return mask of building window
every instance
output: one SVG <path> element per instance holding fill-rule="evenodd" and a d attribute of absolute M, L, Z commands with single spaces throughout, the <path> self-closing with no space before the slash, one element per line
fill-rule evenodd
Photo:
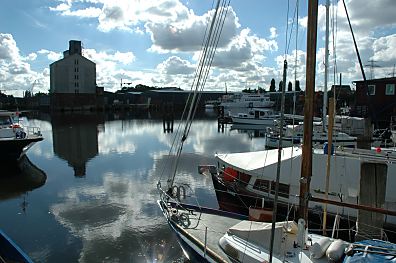
<path fill-rule="evenodd" d="M 370 95 L 374 96 L 375 94 L 375 85 L 368 85 L 368 95 Z"/>
<path fill-rule="evenodd" d="M 394 95 L 395 93 L 395 84 L 386 84 L 385 96 L 386 95 Z"/>

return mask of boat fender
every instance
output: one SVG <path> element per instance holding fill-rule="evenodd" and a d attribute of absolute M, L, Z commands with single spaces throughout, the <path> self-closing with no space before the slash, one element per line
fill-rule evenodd
<path fill-rule="evenodd" d="M 323 257 L 331 243 L 332 243 L 332 241 L 329 237 L 325 237 L 323 238 L 322 238 L 318 241 L 314 243 L 313 244 L 309 249 L 311 257 L 315 259 L 319 259 L 319 258 Z"/>
<path fill-rule="evenodd" d="M 331 261 L 338 261 L 343 257 L 344 253 L 345 250 L 348 245 L 348 243 L 340 239 L 338 239 L 331 243 L 326 252 L 326 255 L 330 262 Z"/>

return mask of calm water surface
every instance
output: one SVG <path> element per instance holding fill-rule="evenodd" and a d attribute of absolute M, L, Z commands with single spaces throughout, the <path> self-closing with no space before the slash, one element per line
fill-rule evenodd
<path fill-rule="evenodd" d="M 156 203 L 158 196 L 156 185 L 164 165 L 168 163 L 168 152 L 174 136 L 173 132 L 164 132 L 162 119 L 153 117 L 146 112 L 143 117 L 116 115 L 111 116 L 94 114 L 74 115 L 67 114 L 51 116 L 42 114 L 25 120 L 30 126 L 40 126 L 45 139 L 32 147 L 18 167 L 10 165 L 1 171 L 0 182 L 0 228 L 19 244 L 35 262 L 183 262 L 183 254 Z M 243 130 L 239 127 L 224 126 L 224 131 L 218 129 L 217 121 L 210 113 L 199 118 L 193 124 L 190 135 L 185 144 L 177 180 L 189 184 L 198 198 L 200 204 L 211 207 L 218 207 L 211 179 L 197 173 L 198 164 L 214 164 L 213 156 L 217 152 L 234 152 L 264 149 L 263 131 Z M 179 124 L 175 120 L 174 129 Z"/>

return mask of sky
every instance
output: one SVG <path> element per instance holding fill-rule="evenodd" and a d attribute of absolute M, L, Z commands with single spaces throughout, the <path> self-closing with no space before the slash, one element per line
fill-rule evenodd
<path fill-rule="evenodd" d="M 179 87 L 186 90 L 190 89 L 198 62 L 205 30 L 214 11 L 216 0 L 158 0 L 154 1 L 136 0 L 3 0 L 0 12 L 0 91 L 8 95 L 22 96 L 24 90 L 49 93 L 49 64 L 62 58 L 62 52 L 67 49 L 69 40 L 81 40 L 83 45 L 83 55 L 96 63 L 97 85 L 114 92 L 122 86 L 142 84 L 159 87 Z M 305 78 L 307 1 L 287 0 L 231 0 L 219 43 L 205 90 L 217 90 L 240 91 L 246 88 L 254 89 L 260 87 L 269 90 L 271 79 L 275 79 L 277 88 L 282 76 L 284 60 L 288 61 L 287 82 L 297 79 L 305 90 Z M 345 0 L 367 78 L 395 77 L 396 51 L 396 0 Z M 342 73 L 342 84 L 349 84 L 353 88 L 353 81 L 362 79 L 362 77 L 342 1 L 330 0 L 329 86 L 339 82 L 339 74 Z M 325 21 L 325 0 L 319 0 L 316 84 L 316 90 L 324 90 Z"/>

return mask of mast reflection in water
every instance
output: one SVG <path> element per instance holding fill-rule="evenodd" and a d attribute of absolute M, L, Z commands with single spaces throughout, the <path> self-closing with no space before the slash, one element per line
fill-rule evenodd
<path fill-rule="evenodd" d="M 158 196 L 156 186 L 162 166 L 172 158 L 168 154 L 168 150 L 173 140 L 172 130 L 165 130 L 162 116 L 126 116 L 121 113 L 116 116 L 109 116 L 102 114 L 73 114 L 44 115 L 28 121 L 40 127 L 45 139 L 31 148 L 27 154 L 31 162 L 43 176 L 36 184 L 30 183 L 30 187 L 23 187 L 21 176 L 10 175 L 10 182 L 0 181 L 0 227 L 36 262 L 161 262 L 184 261 L 183 254 L 156 204 Z M 183 181 L 201 198 L 199 202 L 204 206 L 218 207 L 211 179 L 198 174 L 197 166 L 201 164 L 214 164 L 214 152 L 234 152 L 264 149 L 264 138 L 251 138 L 226 126 L 224 132 L 218 132 L 216 119 L 212 117 L 198 116 L 185 146 L 185 153 L 179 162 Z M 178 117 L 174 117 L 174 130 L 178 127 Z M 28 171 L 27 175 L 31 176 L 36 174 Z"/>

